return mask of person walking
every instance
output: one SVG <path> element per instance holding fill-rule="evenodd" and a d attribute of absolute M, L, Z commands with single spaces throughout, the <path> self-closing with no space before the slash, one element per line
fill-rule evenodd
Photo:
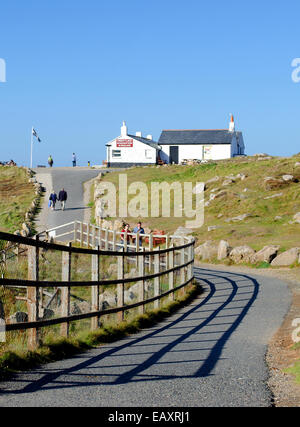
<path fill-rule="evenodd" d="M 59 192 L 58 199 L 61 203 L 61 209 L 64 210 L 65 210 L 65 204 L 67 200 L 67 193 L 64 189 L 64 188 Z"/>
<path fill-rule="evenodd" d="M 48 163 L 51 168 L 53 165 L 53 159 L 51 155 L 48 157 Z"/>
<path fill-rule="evenodd" d="M 57 199 L 57 195 L 54 190 L 52 190 L 50 195 L 49 197 L 50 207 L 53 209 L 51 210 L 55 210 L 55 207 Z"/>
<path fill-rule="evenodd" d="M 72 156 L 72 161 L 73 167 L 76 167 L 76 156 L 74 152 Z"/>

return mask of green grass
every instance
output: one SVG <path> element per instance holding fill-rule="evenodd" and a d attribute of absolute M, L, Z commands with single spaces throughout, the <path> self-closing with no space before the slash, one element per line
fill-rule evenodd
<path fill-rule="evenodd" d="M 0 231 L 9 232 L 13 233 L 21 228 L 21 226 L 25 219 L 25 214 L 28 210 L 32 202 L 35 198 L 34 188 L 33 184 L 28 182 L 28 176 L 24 168 L 0 166 Z"/>
<path fill-rule="evenodd" d="M 269 176 L 278 178 L 285 174 L 290 174 L 300 177 L 300 167 L 294 167 L 295 163 L 300 161 L 300 154 L 287 158 L 275 157 L 269 160 L 258 161 L 255 157 L 245 157 L 213 162 L 201 165 L 191 166 L 172 165 L 163 167 L 145 167 L 131 168 L 121 173 L 127 174 L 128 188 L 132 182 L 142 182 L 146 184 L 148 189 L 148 218 L 122 218 L 132 226 L 140 219 L 145 227 L 152 229 L 161 229 L 168 233 L 172 233 L 180 226 L 185 226 L 186 216 L 179 218 L 174 218 L 174 199 L 171 191 L 171 214 L 170 218 L 159 217 L 155 218 L 150 217 L 151 208 L 150 189 L 152 182 L 194 182 L 205 182 L 216 176 L 220 177 L 219 182 L 208 183 L 205 193 L 205 201 L 209 200 L 210 191 L 216 187 L 227 192 L 226 197 L 213 200 L 205 210 L 205 221 L 202 227 L 194 230 L 193 235 L 199 245 L 207 240 L 213 240 L 217 242 L 223 239 L 229 241 L 231 246 L 247 244 L 257 251 L 267 244 L 280 245 L 280 252 L 293 247 L 299 246 L 299 224 L 290 224 L 295 213 L 300 212 L 300 183 L 292 182 L 280 189 L 266 190 L 263 184 L 263 178 Z M 236 176 L 239 172 L 248 176 L 245 180 L 239 180 L 228 186 L 222 186 L 224 178 L 232 174 Z M 242 222 L 229 223 L 224 220 L 245 213 L 253 215 Z M 104 176 L 103 180 L 113 182 L 118 190 L 119 178 L 119 173 L 111 173 Z M 264 198 L 278 193 L 284 193 L 281 197 L 265 200 Z M 216 225 L 220 227 L 213 231 L 207 232 L 207 226 Z M 136 195 L 128 195 L 128 201 L 132 200 Z M 282 216 L 281 220 L 274 221 L 275 216 Z M 117 213 L 119 195 L 117 191 Z M 245 187 L 248 191 L 244 192 Z"/>

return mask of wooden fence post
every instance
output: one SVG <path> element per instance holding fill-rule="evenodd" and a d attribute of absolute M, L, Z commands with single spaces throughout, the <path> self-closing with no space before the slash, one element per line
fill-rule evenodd
<path fill-rule="evenodd" d="M 145 275 L 145 248 L 142 248 L 142 251 L 143 255 L 137 257 L 138 259 L 138 271 L 139 271 L 138 275 L 141 277 Z M 139 282 L 139 300 L 140 302 L 144 300 L 145 298 L 145 280 L 143 280 Z M 139 314 L 143 315 L 145 311 L 145 307 L 144 304 L 140 306 L 139 307 Z"/>
<path fill-rule="evenodd" d="M 160 255 L 159 250 L 160 252 L 160 247 L 158 247 L 158 253 L 154 255 L 154 272 L 155 274 L 160 272 Z M 154 296 L 159 296 L 160 294 L 160 278 L 159 276 L 154 278 Z M 160 300 L 158 299 L 154 301 L 154 309 L 159 308 L 160 304 Z"/>
<path fill-rule="evenodd" d="M 108 248 L 108 239 L 109 237 L 108 230 L 106 227 L 105 232 L 105 240 L 104 244 L 105 244 L 104 248 L 107 252 Z"/>
<path fill-rule="evenodd" d="M 149 238 L 149 250 L 150 252 L 153 251 L 153 237 L 152 233 L 150 233 Z M 149 256 L 149 263 L 148 270 L 149 268 L 149 272 L 150 274 L 152 270 L 152 266 L 153 258 L 150 254 Z"/>
<path fill-rule="evenodd" d="M 98 254 L 92 255 L 92 281 L 94 281 L 99 282 L 100 278 L 100 257 L 99 252 Z M 91 287 L 91 306 L 92 311 L 99 311 L 99 285 L 97 282 L 97 285 Z M 99 321 L 101 317 L 97 316 L 96 316 L 91 319 L 91 330 L 95 330 L 99 327 L 100 323 Z M 100 250 L 100 246 L 98 246 L 97 248 L 98 252 Z"/>
<path fill-rule="evenodd" d="M 80 246 L 83 247 L 83 224 L 84 223 L 80 222 Z"/>
<path fill-rule="evenodd" d="M 172 248 L 172 251 L 170 251 L 167 257 L 169 258 L 169 269 L 174 268 L 174 244 L 170 245 L 170 248 Z M 173 271 L 169 273 L 169 290 L 174 289 L 174 271 Z M 174 301 L 174 292 L 170 292 L 169 297 L 170 301 Z"/>
<path fill-rule="evenodd" d="M 72 254 L 71 250 L 72 248 L 72 244 L 70 241 L 69 246 L 69 252 L 63 251 L 62 254 L 62 281 L 71 282 L 71 260 Z M 61 288 L 61 313 L 62 317 L 70 316 L 70 286 L 65 286 Z M 65 337 L 69 337 L 69 323 L 68 321 L 61 324 L 60 331 L 61 335 Z"/>
<path fill-rule="evenodd" d="M 87 227 L 87 248 L 89 248 L 90 244 L 90 225 L 88 222 Z"/>
<path fill-rule="evenodd" d="M 135 247 L 136 252 L 139 252 L 140 248 L 140 234 L 139 230 L 136 234 L 136 240 L 135 244 L 136 248 Z M 137 269 L 139 265 L 139 258 L 141 257 L 137 256 L 135 260 L 137 262 L 135 262 Z"/>
<path fill-rule="evenodd" d="M 181 267 L 180 270 L 180 284 L 186 283 L 185 282 L 185 267 Z M 185 250 L 183 247 L 180 252 L 180 265 L 183 265 L 185 262 Z M 185 293 L 185 288 L 180 288 L 179 293 L 182 297 Z M 181 239 L 181 245 L 183 245 L 185 244 L 185 240 L 183 236 Z"/>
<path fill-rule="evenodd" d="M 35 238 L 37 246 L 28 246 L 28 280 L 39 281 L 39 237 L 38 234 Z M 39 320 L 39 307 L 40 289 L 37 287 L 27 287 L 27 297 L 28 319 L 29 322 L 34 322 Z M 40 342 L 39 332 L 38 328 L 32 328 L 28 330 L 28 349 L 33 350 L 39 346 Z"/>
<path fill-rule="evenodd" d="M 112 250 L 115 251 L 116 251 L 116 230 L 113 230 L 113 246 Z"/>
<path fill-rule="evenodd" d="M 117 284 L 117 303 L 118 307 L 123 307 L 124 305 L 124 282 Z M 124 279 L 124 248 L 121 249 L 121 250 L 123 254 L 119 256 L 118 257 L 118 279 Z M 118 321 L 121 322 L 124 320 L 124 311 L 119 311 L 118 314 Z"/>

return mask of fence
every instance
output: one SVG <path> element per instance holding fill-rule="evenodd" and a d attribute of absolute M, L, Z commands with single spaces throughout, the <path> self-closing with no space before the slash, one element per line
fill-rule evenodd
<path fill-rule="evenodd" d="M 74 222 L 44 232 L 32 239 L 0 232 L 0 240 L 19 245 L 27 248 L 27 279 L 1 277 L 0 284 L 6 288 L 17 287 L 23 287 L 27 293 L 26 297 L 28 316 L 28 321 L 6 324 L 6 331 L 14 331 L 27 330 L 28 349 L 35 349 L 40 343 L 40 336 L 39 332 L 43 327 L 60 324 L 60 335 L 67 337 L 69 333 L 70 322 L 86 319 L 91 319 L 91 330 L 97 329 L 100 324 L 100 317 L 115 313 L 118 321 L 122 321 L 126 311 L 136 308 L 140 314 L 144 314 L 146 305 L 152 303 L 154 308 L 159 308 L 161 299 L 166 297 L 173 301 L 175 292 L 183 289 L 193 281 L 194 245 L 194 239 L 190 237 L 127 233 L 123 235 L 118 231 L 103 229 L 99 227 L 79 222 Z M 40 276 L 41 266 L 41 255 L 51 250 L 61 254 L 61 280 L 42 280 Z M 78 289 L 83 287 L 90 290 L 90 311 L 78 314 L 70 314 L 71 288 Z M 91 280 L 72 280 L 73 259 L 81 254 L 92 258 L 89 264 Z M 50 303 L 60 293 L 60 304 L 59 317 L 43 319 L 42 313 L 47 306 L 44 301 L 44 295 L 49 289 L 55 291 L 50 296 Z M 116 305 L 110 308 L 100 307 L 101 294 L 108 288 L 113 286 L 116 292 Z M 101 266 L 103 261 L 104 270 L 111 266 L 113 258 L 117 260 L 115 267 L 116 279 L 105 279 Z M 135 300 L 129 303 L 125 301 L 125 293 L 134 287 L 128 288 L 131 283 L 135 283 Z M 125 273 L 125 264 L 136 267 L 134 276 Z M 67 244 L 56 243 L 60 239 L 68 240 Z M 45 238 L 52 237 L 52 242 L 46 241 Z M 162 286 L 162 276 L 165 281 Z"/>

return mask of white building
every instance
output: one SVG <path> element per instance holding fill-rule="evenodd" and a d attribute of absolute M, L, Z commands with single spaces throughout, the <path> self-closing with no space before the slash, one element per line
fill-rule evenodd
<path fill-rule="evenodd" d="M 128 130 L 125 121 L 121 128 L 121 135 L 106 144 L 107 150 L 107 167 L 121 167 L 140 166 L 152 164 L 157 164 L 158 160 L 158 154 L 161 150 L 158 144 L 152 140 L 152 136 L 148 135 L 145 139 L 140 132 L 136 132 L 136 135 L 128 134 Z"/>
<path fill-rule="evenodd" d="M 150 134 L 145 139 L 139 131 L 135 136 L 128 134 L 125 121 L 121 129 L 121 135 L 107 144 L 107 163 L 109 167 L 124 167 L 162 163 L 180 164 L 184 160 L 188 159 L 207 160 L 218 160 L 230 158 L 239 155 L 244 155 L 245 149 L 242 132 L 236 131 L 232 114 L 228 129 L 202 130 L 163 130 L 158 142 L 154 142 Z"/>

